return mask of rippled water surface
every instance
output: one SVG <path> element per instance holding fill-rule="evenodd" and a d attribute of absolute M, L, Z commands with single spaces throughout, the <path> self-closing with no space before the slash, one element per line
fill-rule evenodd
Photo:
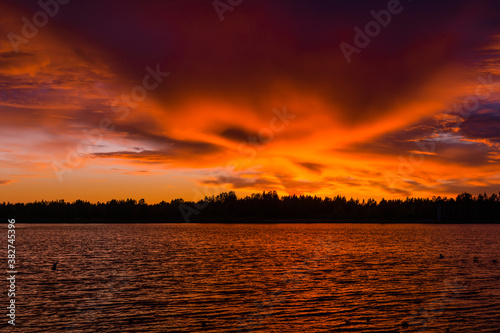
<path fill-rule="evenodd" d="M 17 225 L 16 239 L 18 265 L 17 286 L 17 326 L 9 331 L 29 332 L 342 332 L 500 332 L 500 263 L 500 225 L 404 225 L 350 224 L 208 225 L 187 224 L 139 225 Z M 50 268 L 55 261 L 59 261 L 56 272 Z"/>

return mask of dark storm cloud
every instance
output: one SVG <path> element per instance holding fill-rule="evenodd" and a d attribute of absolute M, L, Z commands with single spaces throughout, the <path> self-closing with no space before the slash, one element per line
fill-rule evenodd
<path fill-rule="evenodd" d="M 308 170 L 318 174 L 321 174 L 322 170 L 326 168 L 327 167 L 323 165 L 318 163 L 306 162 L 298 162 L 297 164 L 302 167 Z"/>
<path fill-rule="evenodd" d="M 207 185 L 228 186 L 235 189 L 273 190 L 282 189 L 282 190 L 297 193 L 311 193 L 324 188 L 328 188 L 328 183 L 324 182 L 318 182 L 301 180 L 297 180 L 288 175 L 278 174 L 274 174 L 272 178 L 267 178 L 261 177 L 257 178 L 253 178 L 238 176 L 233 176 L 229 177 L 223 176 L 214 177 L 200 180 L 199 183 L 203 185 Z"/>
<path fill-rule="evenodd" d="M 151 159 L 156 161 L 161 160 L 172 160 L 173 158 L 191 156 L 201 156 L 213 154 L 223 151 L 223 147 L 217 145 L 212 143 L 194 140 L 182 140 L 174 139 L 164 135 L 154 133 L 154 128 L 143 123 L 135 123 L 133 124 L 122 124 L 117 126 L 115 132 L 135 141 L 136 142 L 142 142 L 146 144 L 155 146 L 157 148 L 153 150 L 144 149 L 140 147 L 134 147 L 135 151 L 122 151 L 103 153 L 95 153 L 94 156 L 105 157 L 114 157 L 136 159 Z"/>
<path fill-rule="evenodd" d="M 211 143 L 199 141 L 190 141 L 176 140 L 172 145 L 175 152 L 180 155 L 204 155 L 213 154 L 222 151 L 222 147 Z"/>
<path fill-rule="evenodd" d="M 485 139 L 500 143 L 500 105 L 494 105 L 495 108 L 484 109 L 470 116 L 464 120 L 460 127 L 460 133 L 466 137 L 476 139 Z"/>
<path fill-rule="evenodd" d="M 97 157 L 110 157 L 149 161 L 170 161 L 176 158 L 189 156 L 194 157 L 214 154 L 222 151 L 221 147 L 210 143 L 198 141 L 190 141 L 174 140 L 166 137 L 161 140 L 166 145 L 156 150 L 125 151 L 121 151 L 102 153 L 94 153 L 93 155 Z M 159 137 L 155 136 L 154 141 L 159 142 Z"/>
<path fill-rule="evenodd" d="M 413 141 L 390 141 L 385 139 L 379 139 L 374 142 L 355 144 L 342 151 L 349 151 L 356 150 L 360 156 L 364 154 L 376 156 L 387 156 L 400 157 L 407 160 L 410 155 L 422 155 L 421 159 L 438 162 L 451 165 L 454 164 L 473 167 L 479 167 L 485 165 L 490 164 L 490 154 L 492 150 L 486 144 L 479 142 L 474 142 L 462 141 L 457 137 L 449 137 L 445 136 L 439 141 L 420 141 L 420 145 Z M 426 148 L 433 146 L 436 147 L 431 150 Z"/>
<path fill-rule="evenodd" d="M 157 128 L 152 123 L 146 122 L 137 122 L 126 124 L 121 124 L 116 127 L 116 132 L 124 135 L 130 139 L 150 143 L 161 147 L 161 150 L 166 152 L 167 155 L 182 155 L 186 154 L 190 155 L 194 155 L 198 154 L 203 155 L 211 154 L 219 152 L 224 149 L 220 146 L 206 142 L 194 140 L 178 140 L 162 134 L 158 134 L 154 132 Z"/>
<path fill-rule="evenodd" d="M 266 189 L 276 189 L 279 183 L 271 180 L 260 178 L 260 179 L 240 177 L 239 176 L 231 177 L 225 177 L 221 176 L 216 178 L 210 179 L 203 179 L 199 181 L 200 184 L 205 185 L 214 185 L 219 186 L 223 185 L 225 186 L 229 185 L 231 188 L 238 189 L 249 189 L 253 188 Z"/>
<path fill-rule="evenodd" d="M 389 186 L 384 182 L 375 181 L 371 181 L 370 180 L 369 185 L 381 189 L 388 193 L 395 194 L 396 194 L 407 196 L 411 196 L 411 191 L 407 188 L 409 187 L 403 188 L 397 188 Z"/>
<path fill-rule="evenodd" d="M 486 104 L 465 117 L 452 113 L 453 117 L 449 119 L 440 117 L 423 119 L 409 128 L 382 135 L 368 142 L 355 143 L 339 150 L 343 152 L 355 151 L 360 155 L 365 154 L 369 155 L 388 156 L 408 158 L 409 154 L 423 154 L 425 159 L 446 164 L 455 164 L 472 167 L 477 167 L 493 163 L 491 159 L 491 153 L 496 152 L 498 148 L 490 143 L 500 142 L 500 112 L 497 104 Z"/>
<path fill-rule="evenodd" d="M 19 52 L 9 51 L 7 52 L 1 52 L 0 55 L 0 61 L 4 61 L 7 59 L 14 59 L 19 58 L 30 57 L 34 55 L 32 53 L 24 52 Z"/>
<path fill-rule="evenodd" d="M 250 137 L 256 137 L 258 133 L 251 133 L 244 129 L 239 127 L 229 127 L 216 134 L 226 139 L 238 142 L 243 142 L 247 141 Z"/>
<path fill-rule="evenodd" d="M 175 85 L 166 84 L 160 98 L 166 105 L 184 102 L 191 95 L 205 95 L 220 99 L 252 104 L 267 111 L 267 99 L 270 94 L 284 101 L 291 98 L 290 92 L 277 91 L 274 83 L 284 81 L 301 90 L 320 95 L 326 101 L 339 106 L 344 111 L 335 115 L 348 124 L 368 122 L 389 112 L 400 102 L 417 94 L 436 73 L 452 60 L 465 65 L 474 62 L 480 57 L 493 57 L 481 48 L 491 41 L 491 36 L 500 32 L 499 3 L 493 0 L 477 2 L 465 1 L 402 1 L 403 11 L 391 18 L 391 23 L 380 32 L 360 54 L 353 55 L 353 63 L 348 66 L 339 47 L 340 42 L 353 43 L 355 25 L 363 28 L 372 18 L 370 11 L 379 11 L 387 8 L 387 1 L 358 1 L 349 3 L 344 1 L 249 1 L 226 13 L 226 19 L 221 23 L 210 1 L 148 1 L 146 5 L 138 1 L 115 1 L 104 2 L 89 1 L 69 3 L 53 20 L 55 25 L 81 35 L 116 55 L 115 68 L 135 79 L 147 64 L 160 63 L 175 76 Z M 27 1 L 21 1 L 21 5 L 36 8 Z"/>

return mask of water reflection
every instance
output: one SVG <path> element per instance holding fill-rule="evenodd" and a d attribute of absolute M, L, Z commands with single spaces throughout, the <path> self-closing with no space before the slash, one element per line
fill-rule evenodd
<path fill-rule="evenodd" d="M 174 225 L 25 225 L 18 229 L 19 263 L 19 316 L 15 330 L 22 332 L 344 332 L 447 332 L 492 332 L 500 326 L 499 266 L 496 262 L 500 243 L 500 226 L 490 225 L 215 225 L 178 224 Z"/>

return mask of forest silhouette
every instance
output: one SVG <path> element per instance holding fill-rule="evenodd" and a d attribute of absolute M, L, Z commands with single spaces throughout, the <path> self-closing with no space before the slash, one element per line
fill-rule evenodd
<path fill-rule="evenodd" d="M 262 192 L 239 198 L 231 191 L 208 197 L 197 202 L 180 199 L 152 204 L 147 204 L 144 199 L 111 200 L 105 203 L 95 203 L 79 200 L 70 203 L 63 200 L 53 201 L 38 201 L 30 203 L 0 203 L 0 216 L 15 219 L 19 222 L 181 222 L 227 222 L 231 223 L 290 222 L 417 222 L 443 223 L 500 222 L 500 192 L 490 195 L 480 194 L 476 197 L 468 193 L 463 193 L 454 198 L 439 197 L 427 198 L 412 198 L 377 201 L 373 199 L 364 200 L 348 199 L 344 196 L 322 197 L 306 195 L 298 195 L 279 196 L 276 191 Z"/>

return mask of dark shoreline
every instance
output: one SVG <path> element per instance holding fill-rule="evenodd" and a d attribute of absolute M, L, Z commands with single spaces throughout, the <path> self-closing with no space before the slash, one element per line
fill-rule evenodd
<path fill-rule="evenodd" d="M 239 199 L 234 192 L 223 192 L 216 196 L 207 197 L 204 201 L 190 202 L 179 199 L 166 202 L 147 204 L 143 198 L 139 201 L 132 199 L 93 203 L 87 201 L 77 200 L 73 202 L 57 201 L 40 201 L 29 203 L 0 203 L 0 215 L 20 222 L 29 221 L 33 223 L 409 223 L 442 224 L 469 223 L 500 223 L 500 194 L 480 194 L 476 197 L 465 192 L 454 198 L 440 198 L 442 197 L 396 199 L 375 201 L 371 199 L 361 201 L 339 195 L 335 197 L 300 196 L 292 195 L 279 197 L 276 191 L 253 194 Z"/>

